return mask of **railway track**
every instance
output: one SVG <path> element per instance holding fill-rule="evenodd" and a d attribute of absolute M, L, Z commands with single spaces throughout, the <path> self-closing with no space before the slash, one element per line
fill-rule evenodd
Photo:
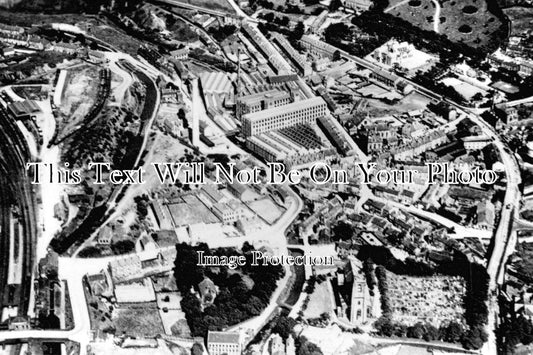
<path fill-rule="evenodd" d="M 26 141 L 15 122 L 4 110 L 0 108 L 0 230 L 0 244 L 1 248 L 0 255 L 3 261 L 0 276 L 0 289 L 3 296 L 0 300 L 2 308 L 8 306 L 18 306 L 18 315 L 24 315 L 28 312 L 31 284 L 31 277 L 34 260 L 34 251 L 37 235 L 37 226 L 36 222 L 34 192 L 27 178 L 25 166 L 32 158 Z M 22 268 L 22 279 L 19 285 L 8 285 L 9 253 L 10 214 L 13 207 L 18 211 L 20 224 L 23 229 L 23 239 L 18 242 L 23 243 Z"/>

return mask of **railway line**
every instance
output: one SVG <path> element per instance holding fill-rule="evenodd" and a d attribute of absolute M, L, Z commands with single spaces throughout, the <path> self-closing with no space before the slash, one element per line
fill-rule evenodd
<path fill-rule="evenodd" d="M 2 248 L 0 252 L 3 270 L 0 274 L 0 287 L 1 293 L 0 304 L 3 308 L 17 306 L 17 315 L 24 315 L 28 312 L 31 284 L 31 277 L 34 259 L 34 253 L 33 249 L 37 236 L 34 191 L 27 178 L 25 166 L 32 158 L 27 142 L 17 126 L 16 122 L 8 115 L 3 107 L 0 112 L 0 244 Z M 10 249 L 9 242 L 11 210 L 17 211 L 20 226 L 23 230 L 22 239 L 16 242 L 23 244 L 23 255 L 18 256 L 22 258 L 21 263 L 22 270 L 20 284 L 8 285 L 9 255 Z"/>

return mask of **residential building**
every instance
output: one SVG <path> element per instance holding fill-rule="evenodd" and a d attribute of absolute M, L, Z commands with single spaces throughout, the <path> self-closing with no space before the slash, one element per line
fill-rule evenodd
<path fill-rule="evenodd" d="M 155 292 L 150 278 L 144 278 L 143 280 L 120 284 L 116 284 L 114 290 L 117 303 L 131 303 L 152 302 L 156 300 Z"/>
<path fill-rule="evenodd" d="M 282 337 L 278 334 L 273 334 L 271 337 L 269 344 L 269 354 L 272 355 L 285 355 L 285 348 Z"/>
<path fill-rule="evenodd" d="M 374 2 L 371 0 L 344 0 L 343 3 L 344 7 L 355 10 L 362 11 L 368 11 Z"/>
<path fill-rule="evenodd" d="M 323 10 L 315 19 L 312 23 L 311 22 L 310 28 L 313 33 L 318 33 L 320 29 L 325 22 L 327 18 L 328 12 L 327 10 Z"/>
<path fill-rule="evenodd" d="M 182 60 L 187 59 L 189 55 L 190 49 L 188 46 L 184 46 L 184 47 L 171 51 L 170 54 L 174 59 Z"/>
<path fill-rule="evenodd" d="M 305 48 L 312 54 L 317 56 L 333 58 L 333 54 L 339 49 L 321 40 L 318 36 L 314 35 L 303 35 L 299 43 Z"/>
<path fill-rule="evenodd" d="M 212 206 L 212 212 L 224 223 L 229 224 L 235 222 L 240 219 L 244 216 L 244 210 L 243 206 L 234 200 L 227 203 L 217 203 Z"/>
<path fill-rule="evenodd" d="M 300 54 L 289 42 L 285 37 L 278 33 L 274 33 L 272 36 L 273 40 L 277 43 L 279 47 L 288 57 L 300 73 L 304 76 L 308 76 L 312 74 L 312 70 L 310 66 L 307 62 L 305 57 Z"/>
<path fill-rule="evenodd" d="M 495 220 L 495 207 L 493 203 L 488 200 L 484 200 L 477 204 L 477 227 L 483 229 L 493 229 Z"/>
<path fill-rule="evenodd" d="M 107 225 L 103 226 L 105 227 L 102 227 L 97 236 L 96 240 L 97 244 L 108 245 L 110 244 L 112 240 L 113 234 L 112 228 Z"/>
<path fill-rule="evenodd" d="M 22 35 L 25 31 L 23 27 L 9 25 L 7 24 L 0 23 L 0 34 L 5 35 Z"/>
<path fill-rule="evenodd" d="M 207 347 L 210 355 L 240 355 L 243 347 L 242 340 L 240 334 L 237 332 L 211 331 L 208 331 Z"/>
<path fill-rule="evenodd" d="M 462 139 L 464 146 L 464 147 L 467 151 L 478 150 L 482 149 L 486 146 L 492 142 L 492 138 L 491 138 L 487 136 L 469 136 L 467 137 L 463 137 Z"/>

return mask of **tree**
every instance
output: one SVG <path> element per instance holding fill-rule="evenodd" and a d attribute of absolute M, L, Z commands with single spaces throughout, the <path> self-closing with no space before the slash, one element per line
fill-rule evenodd
<path fill-rule="evenodd" d="M 329 10 L 333 12 L 338 10 L 343 5 L 341 0 L 331 0 L 329 7 Z"/>
<path fill-rule="evenodd" d="M 479 101 L 483 99 L 483 94 L 481 92 L 477 92 L 476 94 L 471 97 L 471 101 Z"/>
<path fill-rule="evenodd" d="M 379 335 L 382 335 L 390 337 L 394 334 L 395 330 L 394 324 L 391 321 L 389 317 L 381 316 L 383 317 L 378 318 L 374 324 L 374 326 L 376 329 Z"/>
<path fill-rule="evenodd" d="M 268 13 L 264 14 L 263 18 L 266 22 L 270 23 L 274 21 L 275 16 L 274 13 L 270 12 L 266 12 Z"/>
<path fill-rule="evenodd" d="M 78 255 L 79 257 L 84 258 L 96 257 L 100 256 L 100 249 L 96 247 L 92 246 L 88 246 L 79 252 Z"/>
<path fill-rule="evenodd" d="M 524 79 L 520 85 L 520 88 L 521 94 L 524 98 L 525 97 L 533 96 L 533 75 L 530 75 Z"/>
<path fill-rule="evenodd" d="M 148 213 L 149 197 L 145 194 L 141 195 L 143 196 L 137 196 L 134 198 L 134 202 L 136 203 L 138 215 L 139 215 L 140 219 L 144 219 L 147 215 Z"/>
<path fill-rule="evenodd" d="M 195 342 L 192 347 L 191 350 L 191 355 L 203 355 L 204 351 L 204 349 L 203 345 L 197 342 Z"/>
<path fill-rule="evenodd" d="M 313 343 L 308 341 L 305 337 L 301 336 L 299 340 L 299 345 L 297 350 L 297 354 L 300 355 L 322 355 L 322 353 L 320 349 L 317 345 Z"/>
<path fill-rule="evenodd" d="M 114 254 L 119 255 L 126 254 L 134 250 L 135 248 L 135 244 L 133 241 L 129 240 L 122 240 L 112 244 L 111 248 L 114 253 Z"/>
<path fill-rule="evenodd" d="M 296 25 L 294 29 L 290 35 L 289 38 L 293 43 L 298 41 L 301 39 L 305 32 L 305 27 L 302 21 L 299 21 Z"/>
<path fill-rule="evenodd" d="M 462 345 L 467 349 L 480 349 L 485 341 L 487 341 L 488 337 L 482 326 L 477 326 L 472 328 L 463 335 L 462 340 Z"/>
<path fill-rule="evenodd" d="M 335 50 L 333 54 L 333 58 L 332 59 L 333 61 L 337 61 L 341 60 L 341 54 L 339 50 Z"/>
<path fill-rule="evenodd" d="M 334 226 L 332 231 L 334 236 L 333 239 L 337 241 L 338 240 L 349 240 L 353 237 L 354 233 L 353 226 L 343 221 L 340 221 Z"/>
<path fill-rule="evenodd" d="M 439 338 L 439 333 L 438 329 L 434 326 L 430 324 L 426 324 L 425 329 L 426 327 L 426 330 L 423 338 L 424 338 L 425 341 L 429 341 L 436 340 Z"/>
<path fill-rule="evenodd" d="M 374 288 L 376 285 L 376 280 L 374 272 L 374 264 L 370 258 L 368 258 L 363 262 L 363 266 L 362 269 L 365 275 L 365 276 L 369 290 L 370 295 L 374 296 Z"/>
<path fill-rule="evenodd" d="M 419 322 L 414 325 L 410 327 L 408 327 L 407 334 L 408 337 L 412 338 L 421 339 L 425 333 L 425 329 L 422 323 Z"/>
<path fill-rule="evenodd" d="M 283 339 L 287 339 L 290 334 L 292 334 L 293 329 L 296 324 L 296 322 L 294 319 L 287 316 L 282 315 L 277 318 L 276 323 L 272 329 L 272 332 L 275 333 L 279 334 Z"/>
<path fill-rule="evenodd" d="M 458 323 L 454 321 L 451 321 L 445 329 L 444 332 L 443 340 L 454 343 L 460 341 L 462 337 L 463 333 L 463 327 Z"/>

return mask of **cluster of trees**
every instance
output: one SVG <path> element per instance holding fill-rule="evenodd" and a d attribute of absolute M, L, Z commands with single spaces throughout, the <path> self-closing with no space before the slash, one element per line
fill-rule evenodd
<path fill-rule="evenodd" d="M 375 269 L 375 273 L 377 280 L 378 289 L 380 293 L 380 301 L 381 305 L 382 313 L 384 317 L 390 317 L 392 314 L 392 310 L 389 297 L 388 290 L 389 292 L 387 280 L 386 270 L 383 266 L 379 265 Z"/>
<path fill-rule="evenodd" d="M 467 59 L 471 65 L 478 65 L 484 58 L 486 54 L 494 51 L 506 39 L 507 29 L 507 24 L 504 20 L 500 29 L 493 34 L 493 40 L 481 47 L 475 48 L 461 42 L 454 42 L 447 38 L 446 34 L 439 34 L 432 31 L 424 30 L 403 19 L 387 13 L 383 13 L 378 7 L 374 7 L 371 11 L 364 12 L 359 16 L 354 16 L 351 22 L 364 32 L 378 37 L 381 44 L 394 37 L 402 41 L 407 41 L 413 44 L 418 48 L 424 49 L 430 52 L 439 54 L 441 61 L 450 62 L 457 62 L 463 59 Z"/>
<path fill-rule="evenodd" d="M 299 21 L 292 30 L 277 23 L 272 22 L 268 22 L 264 23 L 262 22 L 258 24 L 258 28 L 265 36 L 269 37 L 271 32 L 278 32 L 286 36 L 291 45 L 296 49 L 301 51 L 302 47 L 299 42 L 305 32 L 305 27 L 302 21 Z"/>
<path fill-rule="evenodd" d="M 238 251 L 232 248 L 221 248 L 210 251 L 205 243 L 194 247 L 183 243 L 176 245 L 177 251 L 174 273 L 178 287 L 183 297 L 181 304 L 182 308 L 185 312 L 192 336 L 205 336 L 208 330 L 219 330 L 258 315 L 268 305 L 271 296 L 275 290 L 277 281 L 284 275 L 284 269 L 280 266 L 269 265 L 251 266 L 253 247 L 246 243 L 241 250 L 247 261 L 245 266 L 239 267 L 235 273 L 229 274 L 226 267 L 211 268 L 197 265 L 199 251 L 203 251 L 205 256 L 226 256 L 239 255 Z M 206 276 L 218 286 L 219 291 L 213 303 L 202 310 L 199 298 L 190 289 L 195 288 Z M 254 283 L 251 287 L 243 280 L 243 274 Z"/>
<path fill-rule="evenodd" d="M 122 240 L 121 241 L 117 241 L 117 242 L 112 244 L 111 247 L 112 250 L 115 255 L 121 255 L 129 253 L 135 250 L 135 243 L 131 240 Z"/>
<path fill-rule="evenodd" d="M 365 275 L 366 280 L 370 295 L 373 296 L 374 294 L 374 289 L 377 283 L 376 281 L 376 277 L 374 272 L 375 266 L 374 268 L 374 264 L 370 258 L 363 261 L 363 265 L 362 269 Z"/>
<path fill-rule="evenodd" d="M 343 6 L 343 4 L 341 0 L 331 0 L 331 1 L 329 5 L 329 11 L 333 12 L 338 10 L 339 8 Z"/>
<path fill-rule="evenodd" d="M 220 57 L 211 54 L 205 50 L 201 48 L 195 48 L 190 51 L 189 56 L 194 59 L 198 60 L 215 67 L 221 70 L 229 72 L 237 72 L 237 66 L 231 62 Z"/>
<path fill-rule="evenodd" d="M 51 0 L 46 1 L 34 0 L 23 0 L 13 6 L 11 10 L 20 11 L 40 12 L 51 13 L 63 12 L 64 13 L 88 13 L 95 14 L 99 12 L 101 6 L 107 6 L 111 5 L 111 0 Z M 116 3 L 127 3 L 121 0 Z"/>
<path fill-rule="evenodd" d="M 377 36 L 362 36 L 354 39 L 353 29 L 355 28 L 349 26 L 344 23 L 334 23 L 327 27 L 324 34 L 326 42 L 359 57 L 364 57 L 382 44 Z"/>
<path fill-rule="evenodd" d="M 296 339 L 295 343 L 297 350 L 297 355 L 321 355 L 323 354 L 319 347 L 315 344 L 309 341 L 306 337 L 302 336 L 297 339 Z"/>
<path fill-rule="evenodd" d="M 281 17 L 276 16 L 273 12 L 268 12 L 264 13 L 260 13 L 259 18 L 263 19 L 268 23 L 272 23 L 278 25 L 278 26 L 287 27 L 289 26 L 290 21 L 289 17 L 285 16 Z"/>
<path fill-rule="evenodd" d="M 487 339 L 486 333 L 482 330 L 476 329 L 475 332 L 481 333 L 474 336 L 470 334 L 472 331 L 466 330 L 464 326 L 454 321 L 448 323 L 437 328 L 431 324 L 419 322 L 411 326 L 407 326 L 393 321 L 388 317 L 383 316 L 376 321 L 374 325 L 379 335 L 386 336 L 408 337 L 428 341 L 440 340 L 452 343 L 462 343 L 465 348 L 472 349 L 479 349 Z"/>
<path fill-rule="evenodd" d="M 454 87 L 446 85 L 438 80 L 440 76 L 435 72 L 441 68 L 437 66 L 426 72 L 419 72 L 412 80 L 417 83 L 432 91 L 444 96 L 460 104 L 465 102 L 464 96 L 459 93 Z"/>
<path fill-rule="evenodd" d="M 289 335 L 295 335 L 293 331 L 296 324 L 296 320 L 290 317 L 283 315 L 279 315 L 281 316 L 276 317 L 273 321 L 272 333 L 276 333 L 280 335 L 283 339 L 287 339 Z"/>
<path fill-rule="evenodd" d="M 143 220 L 145 219 L 148 213 L 149 203 L 150 200 L 148 195 L 144 194 L 139 196 L 134 197 L 134 201 L 136 205 L 137 213 L 140 219 Z"/>
<path fill-rule="evenodd" d="M 333 235 L 333 240 L 336 241 L 343 240 L 341 241 L 351 240 L 355 233 L 354 229 L 352 225 L 341 220 L 339 220 L 332 229 Z"/>
<path fill-rule="evenodd" d="M 80 245 L 104 222 L 107 205 L 100 205 L 100 206 L 93 208 L 88 214 L 86 218 L 81 221 L 76 216 L 76 222 L 81 223 L 76 227 L 68 227 L 63 229 L 58 235 L 54 237 L 50 243 L 50 247 L 59 254 L 64 254 L 74 245 Z M 90 256 L 96 251 L 90 250 L 86 256 Z"/>
<path fill-rule="evenodd" d="M 499 352 L 503 354 L 513 354 L 516 346 L 520 344 L 527 345 L 533 343 L 533 325 L 531 320 L 522 315 L 515 316 L 513 311 L 511 315 L 510 313 L 499 326 L 497 332 Z"/>
<path fill-rule="evenodd" d="M 226 25 L 218 27 L 213 27 L 209 28 L 209 32 L 214 38 L 216 41 L 221 42 L 227 38 L 235 33 L 237 29 L 236 26 L 232 25 Z"/>

